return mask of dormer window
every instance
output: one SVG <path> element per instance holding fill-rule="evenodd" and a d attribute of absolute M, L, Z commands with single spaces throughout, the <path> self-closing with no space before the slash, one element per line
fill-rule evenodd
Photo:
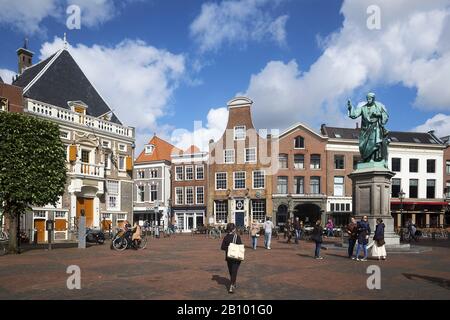
<path fill-rule="evenodd" d="M 83 115 L 86 115 L 86 110 L 88 107 L 88 105 L 81 101 L 68 101 L 68 104 L 72 111 Z"/>
<path fill-rule="evenodd" d="M 246 136 L 246 127 L 244 126 L 237 126 L 235 127 L 234 128 L 234 140 L 245 140 Z"/>
<path fill-rule="evenodd" d="M 149 154 L 151 155 L 153 153 L 154 149 L 154 145 L 146 145 L 145 148 L 145 154 Z"/>
<path fill-rule="evenodd" d="M 305 148 L 304 142 L 304 138 L 301 136 L 297 136 L 294 140 L 294 145 L 296 149 L 301 149 Z"/>

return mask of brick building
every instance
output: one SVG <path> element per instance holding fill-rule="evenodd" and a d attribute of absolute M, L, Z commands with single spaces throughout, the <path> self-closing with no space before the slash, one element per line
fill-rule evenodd
<path fill-rule="evenodd" d="M 176 225 L 178 230 L 184 232 L 188 232 L 201 226 L 205 225 L 207 213 L 208 178 L 208 152 L 202 152 L 197 146 L 192 146 L 184 151 L 174 152 L 172 155 L 172 172 L 171 176 L 172 188 L 172 213 L 174 217 L 173 221 Z"/>
<path fill-rule="evenodd" d="M 253 125 L 251 111 L 252 101 L 245 97 L 237 97 L 228 102 L 228 120 L 225 132 L 217 142 L 211 141 L 209 147 L 208 198 L 207 209 L 208 219 L 207 223 L 223 225 L 231 221 L 240 227 L 249 226 L 252 221 L 263 221 L 266 216 L 272 216 L 272 172 L 273 168 L 272 153 L 272 138 L 269 134 L 265 137 L 260 136 Z"/>
<path fill-rule="evenodd" d="M 446 136 L 446 137 L 441 138 L 446 147 L 444 151 L 444 155 L 443 166 L 444 164 L 443 173 L 444 177 L 443 178 L 444 196 L 445 200 L 447 203 L 447 205 L 445 209 L 445 221 L 444 221 L 446 225 L 450 225 L 450 136 Z"/>
<path fill-rule="evenodd" d="M 273 215 L 276 216 L 276 225 L 283 225 L 288 217 L 298 217 L 307 224 L 313 223 L 320 218 L 325 218 L 324 214 L 326 210 L 326 192 L 327 182 L 326 167 L 327 163 L 326 152 L 327 139 L 306 126 L 299 123 L 289 128 L 280 134 L 276 142 L 279 144 L 278 163 L 278 169 L 273 178 Z"/>

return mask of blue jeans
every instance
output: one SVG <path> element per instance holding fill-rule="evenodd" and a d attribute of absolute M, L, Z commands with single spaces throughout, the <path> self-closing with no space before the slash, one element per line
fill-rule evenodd
<path fill-rule="evenodd" d="M 271 232 L 269 233 L 265 232 L 265 236 L 264 234 L 265 239 L 265 243 L 264 243 L 266 248 L 269 248 L 270 247 L 271 239 Z"/>
<path fill-rule="evenodd" d="M 252 236 L 252 245 L 253 249 L 256 249 L 257 245 L 257 238 L 256 236 Z"/>
<path fill-rule="evenodd" d="M 348 256 L 350 259 L 353 255 L 354 247 L 356 243 L 356 240 L 354 239 L 349 239 L 348 242 Z"/>
<path fill-rule="evenodd" d="M 333 229 L 327 229 L 327 236 L 330 237 L 334 236 L 333 233 Z"/>
<path fill-rule="evenodd" d="M 298 240 L 300 240 L 301 234 L 301 230 L 295 230 L 296 237 L 295 239 L 295 243 L 298 243 Z"/>
<path fill-rule="evenodd" d="M 364 259 L 367 259 L 368 258 L 367 245 L 368 244 L 362 244 L 358 242 L 357 247 L 356 254 L 356 258 L 360 258 L 359 257 L 360 248 L 362 247 L 364 252 Z"/>
<path fill-rule="evenodd" d="M 315 258 L 319 257 L 320 255 L 321 243 L 319 242 L 315 242 L 316 245 L 315 250 Z"/>

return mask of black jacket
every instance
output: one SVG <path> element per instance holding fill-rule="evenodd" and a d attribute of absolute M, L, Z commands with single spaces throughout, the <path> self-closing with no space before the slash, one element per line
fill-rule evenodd
<path fill-rule="evenodd" d="M 313 230 L 312 232 L 311 239 L 316 242 L 321 243 L 323 242 L 322 237 L 323 233 L 323 229 L 322 226 L 318 225 L 315 225 Z"/>
<path fill-rule="evenodd" d="M 235 233 L 228 233 L 224 238 L 220 249 L 225 251 L 225 260 L 228 260 L 227 257 L 228 248 L 229 244 L 233 242 L 233 239 L 235 235 Z M 236 235 L 236 244 L 243 244 L 239 235 Z M 229 260 L 232 261 L 237 261 L 235 260 Z"/>

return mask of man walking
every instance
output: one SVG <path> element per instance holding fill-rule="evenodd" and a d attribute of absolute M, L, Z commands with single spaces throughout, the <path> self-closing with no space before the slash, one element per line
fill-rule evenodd
<path fill-rule="evenodd" d="M 349 237 L 348 242 L 348 257 L 351 258 L 353 257 L 353 253 L 357 238 L 357 227 L 356 220 L 353 216 L 351 219 L 351 221 L 347 226 L 347 232 Z"/>
<path fill-rule="evenodd" d="M 295 220 L 294 224 L 295 238 L 295 243 L 298 245 L 301 234 L 301 225 L 299 219 L 299 217 L 296 217 Z"/>
<path fill-rule="evenodd" d="M 269 250 L 271 249 L 270 246 L 271 240 L 272 230 L 274 226 L 272 222 L 269 217 L 266 217 L 266 220 L 263 226 L 265 234 L 264 233 L 265 239 L 265 248 Z"/>
<path fill-rule="evenodd" d="M 357 224 L 358 236 L 358 241 L 356 253 L 356 257 L 352 259 L 359 261 L 367 261 L 368 256 L 367 247 L 369 236 L 371 232 L 367 216 L 363 216 L 362 220 Z M 361 248 L 361 246 L 364 252 L 364 257 L 361 259 L 359 259 L 359 253 Z"/>

